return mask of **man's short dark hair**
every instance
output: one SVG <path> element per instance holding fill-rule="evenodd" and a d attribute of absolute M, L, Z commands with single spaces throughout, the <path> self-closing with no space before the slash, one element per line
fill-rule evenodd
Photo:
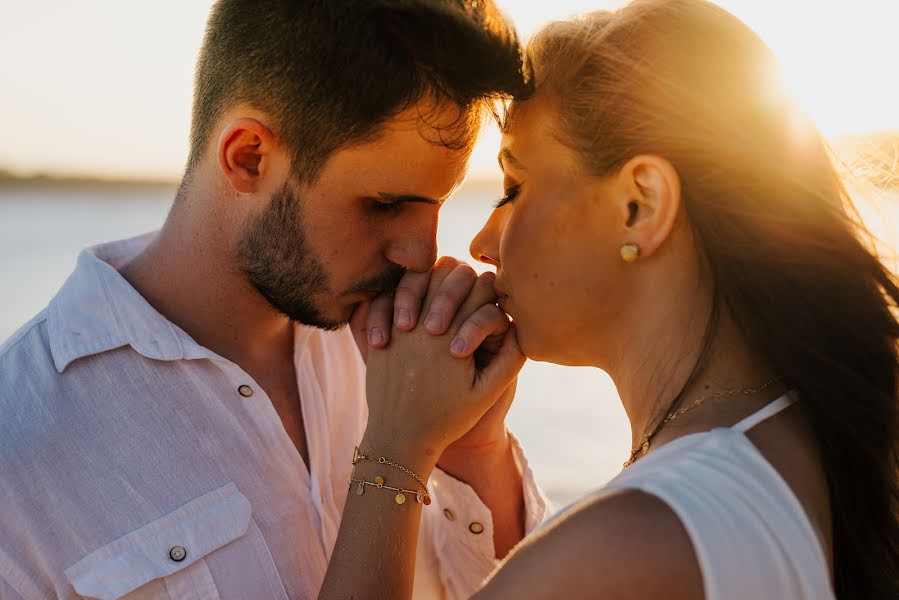
<path fill-rule="evenodd" d="M 519 94 L 525 84 L 518 36 L 490 0 L 220 0 L 213 6 L 197 66 L 188 174 L 198 162 L 208 146 L 216 123 L 227 109 L 245 102 L 273 118 L 272 128 L 293 154 L 292 165 L 296 176 L 307 182 L 313 180 L 329 156 L 341 146 L 374 138 L 389 118 L 427 98 L 461 107 L 462 125 L 475 123 L 488 100 Z M 477 127 L 452 127 L 450 136 L 441 134 L 438 142 L 450 147 L 463 147 L 470 142 Z"/>

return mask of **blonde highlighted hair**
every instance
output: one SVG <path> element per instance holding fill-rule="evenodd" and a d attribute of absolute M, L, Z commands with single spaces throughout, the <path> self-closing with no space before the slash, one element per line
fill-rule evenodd
<path fill-rule="evenodd" d="M 702 0 L 636 0 L 615 12 L 596 12 L 545 27 L 528 46 L 525 59 L 533 77 L 533 93 L 550 100 L 557 110 L 555 132 L 560 141 L 579 152 L 585 171 L 598 176 L 610 175 L 635 155 L 652 154 L 668 159 L 681 177 L 684 210 L 714 286 L 714 303 L 705 338 L 708 351 L 720 311 L 726 310 L 737 322 L 747 341 L 802 397 L 803 414 L 815 432 L 830 489 L 833 525 L 835 590 L 839 598 L 899 598 L 899 415 L 897 387 L 899 325 L 895 316 L 899 294 L 894 276 L 878 257 L 835 168 L 827 146 L 813 124 L 786 97 L 774 55 L 751 29 L 720 7 Z M 703 352 L 693 371 L 701 372 L 708 353 Z"/>

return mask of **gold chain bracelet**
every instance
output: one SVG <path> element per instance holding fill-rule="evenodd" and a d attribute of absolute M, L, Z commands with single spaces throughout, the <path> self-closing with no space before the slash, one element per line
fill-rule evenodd
<path fill-rule="evenodd" d="M 351 477 L 349 484 L 357 483 L 356 495 L 364 495 L 365 486 L 371 486 L 381 489 L 385 489 L 398 492 L 395 497 L 396 504 L 403 504 L 406 500 L 406 494 L 412 494 L 419 504 L 430 505 L 432 501 L 425 481 L 418 475 L 405 467 L 382 456 L 376 459 L 362 454 L 357 445 L 354 449 L 352 462 L 354 475 L 356 466 L 361 460 L 389 466 L 401 471 L 413 477 L 422 487 L 422 491 L 405 489 L 386 485 L 385 480 L 381 475 L 376 476 L 373 482 Z"/>
<path fill-rule="evenodd" d="M 425 490 L 427 490 L 427 484 L 421 477 L 412 471 L 398 464 L 383 457 L 375 458 L 367 456 L 361 453 L 358 447 L 354 447 L 353 466 L 355 466 L 358 462 L 363 461 L 375 462 L 379 464 L 391 466 L 411 476 L 418 481 Z"/>
<path fill-rule="evenodd" d="M 358 484 L 356 494 L 360 496 L 364 494 L 365 486 L 372 486 L 380 489 L 384 489 L 397 492 L 394 499 L 397 504 L 404 504 L 406 500 L 406 494 L 414 495 L 417 503 L 427 505 L 431 504 L 431 499 L 430 494 L 426 491 L 410 490 L 386 485 L 382 477 L 378 476 L 373 483 L 362 479 L 351 478 L 349 484 Z"/>

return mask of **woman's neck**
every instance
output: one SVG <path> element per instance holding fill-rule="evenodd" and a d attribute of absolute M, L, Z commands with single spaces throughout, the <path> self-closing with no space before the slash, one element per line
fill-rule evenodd
<path fill-rule="evenodd" d="M 613 331 L 595 332 L 596 339 L 603 339 L 606 352 L 598 365 L 612 377 L 631 425 L 633 447 L 637 446 L 670 411 L 718 392 L 760 386 L 776 376 L 761 357 L 756 356 L 726 307 L 721 302 L 712 320 L 714 291 L 707 267 L 699 257 L 694 261 L 685 261 L 675 252 L 662 251 L 634 277 L 627 307 L 616 326 L 617 339 L 612 339 Z M 689 411 L 661 429 L 653 440 L 653 446 L 694 431 L 733 423 L 735 416 L 746 414 L 773 393 L 785 391 L 778 386 L 773 386 L 757 398 L 742 396 L 740 400 L 709 399 L 708 403 Z M 680 236 L 673 244 L 695 247 L 690 236 Z"/>
<path fill-rule="evenodd" d="M 680 436 L 721 426 L 729 426 L 784 392 L 785 388 L 781 384 L 771 385 L 754 395 L 739 394 L 726 397 L 716 396 L 722 392 L 760 387 L 772 381 L 777 376 L 765 362 L 754 354 L 734 321 L 726 311 L 722 309 L 710 333 L 710 344 L 705 355 L 701 357 L 705 341 L 708 317 L 711 308 L 710 303 L 704 310 L 697 308 L 691 315 L 707 315 L 701 320 L 688 317 L 678 319 L 669 313 L 667 324 L 652 331 L 648 329 L 644 332 L 643 343 L 635 347 L 635 352 L 620 363 L 612 376 L 631 424 L 632 432 L 632 448 L 636 448 L 671 411 L 701 400 L 702 404 L 655 431 L 651 446 L 657 447 Z M 701 359 L 700 369 L 694 374 L 694 369 Z M 683 325 L 672 327 L 672 321 Z"/>

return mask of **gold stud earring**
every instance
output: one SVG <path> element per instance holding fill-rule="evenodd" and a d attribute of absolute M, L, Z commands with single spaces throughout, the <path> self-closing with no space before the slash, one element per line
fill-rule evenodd
<path fill-rule="evenodd" d="M 629 263 L 633 263 L 637 261 L 640 255 L 640 251 L 639 247 L 635 244 L 631 243 L 623 244 L 620 250 L 621 257 L 625 262 Z"/>

